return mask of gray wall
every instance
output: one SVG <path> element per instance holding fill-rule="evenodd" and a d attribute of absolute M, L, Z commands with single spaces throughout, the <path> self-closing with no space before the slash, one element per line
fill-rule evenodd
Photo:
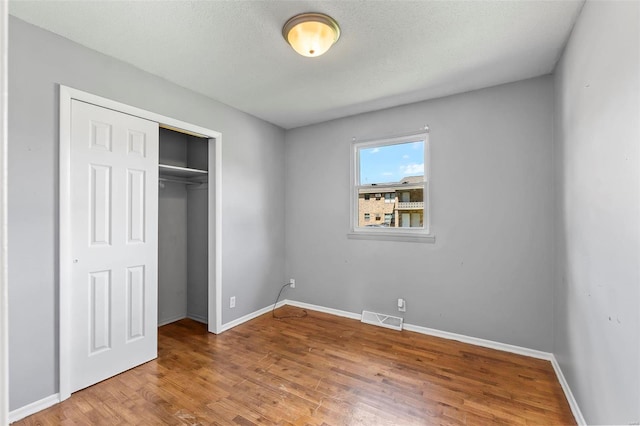
<path fill-rule="evenodd" d="M 188 248 L 187 217 L 188 202 L 186 185 L 172 182 L 162 182 L 158 191 L 158 324 L 165 324 L 187 316 L 187 295 L 188 291 L 187 252 Z M 187 135 L 164 129 L 159 129 L 159 164 L 187 167 Z"/>
<path fill-rule="evenodd" d="M 556 102 L 555 146 L 557 181 L 557 269 L 555 301 L 554 352 L 588 424 L 627 424 L 640 422 L 640 91 L 639 2 L 605 2 L 587 1 L 578 20 L 555 76 Z"/>
<path fill-rule="evenodd" d="M 407 298 L 406 322 L 456 333 L 547 351 L 552 347 L 552 202 L 552 163 L 553 89 L 552 78 L 548 76 L 444 98 L 380 111 L 286 131 L 286 217 L 287 277 L 297 278 L 296 289 L 287 291 L 287 298 L 353 312 L 368 310 L 397 314 L 396 298 Z M 351 138 L 366 139 L 417 130 L 426 124 L 430 125 L 432 227 L 436 237 L 436 244 L 347 240 L 349 225 L 349 176 Z"/>
<path fill-rule="evenodd" d="M 188 206 L 186 185 L 177 183 L 163 182 L 158 194 L 158 324 L 162 325 L 187 317 L 187 295 L 188 291 L 187 252 L 188 243 L 187 224 L 187 214 Z"/>
<path fill-rule="evenodd" d="M 9 277 L 10 409 L 13 410 L 56 393 L 58 389 L 58 213 L 58 82 L 121 102 L 222 132 L 223 244 L 222 276 L 223 282 L 223 323 L 269 305 L 284 279 L 284 141 L 284 131 L 277 127 L 86 48 L 10 16 L 9 25 L 9 215 Z M 237 307 L 229 311 L 227 299 L 231 296 L 237 296 Z"/>
<path fill-rule="evenodd" d="M 191 185 L 187 187 L 187 295 L 186 316 L 202 322 L 208 322 L 208 260 L 209 256 L 208 249 L 208 218 L 206 212 L 208 212 L 208 186 L 204 185 Z"/>
<path fill-rule="evenodd" d="M 208 244 L 208 186 L 204 185 L 187 185 L 187 236 L 188 240 L 187 251 L 187 316 L 202 322 L 208 322 L 208 261 L 209 257 Z M 209 185 L 214 185 L 214 164 L 208 165 L 208 149 L 209 145 L 208 140 L 189 136 L 187 154 L 189 167 L 211 171 L 208 179 Z"/>

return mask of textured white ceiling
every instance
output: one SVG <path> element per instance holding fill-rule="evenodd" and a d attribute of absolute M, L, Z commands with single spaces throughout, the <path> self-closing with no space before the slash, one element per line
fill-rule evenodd
<path fill-rule="evenodd" d="M 285 128 L 291 128 L 373 110 L 467 91 L 546 74 L 553 70 L 584 1 L 268 1 L 10 1 L 10 14 L 229 105 Z M 339 22 L 342 32 L 340 40 L 326 55 L 316 58 L 298 56 L 282 38 L 281 27 L 292 15 L 310 11 L 327 13 Z"/>

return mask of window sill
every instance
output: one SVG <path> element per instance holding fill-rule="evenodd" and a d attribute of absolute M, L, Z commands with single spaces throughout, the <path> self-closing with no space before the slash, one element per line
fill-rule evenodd
<path fill-rule="evenodd" d="M 435 244 L 435 235 L 419 234 L 413 234 L 394 232 L 352 232 L 347 233 L 347 239 L 366 240 L 397 241 L 402 242 L 430 243 Z"/>

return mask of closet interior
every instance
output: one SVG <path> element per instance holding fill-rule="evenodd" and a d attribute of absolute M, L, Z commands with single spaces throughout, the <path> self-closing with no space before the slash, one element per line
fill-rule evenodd
<path fill-rule="evenodd" d="M 159 141 L 158 255 L 158 326 L 164 325 L 186 317 L 206 323 L 208 319 L 208 195 L 209 173 L 208 154 L 209 144 L 207 139 L 193 136 L 167 129 L 161 127 Z"/>

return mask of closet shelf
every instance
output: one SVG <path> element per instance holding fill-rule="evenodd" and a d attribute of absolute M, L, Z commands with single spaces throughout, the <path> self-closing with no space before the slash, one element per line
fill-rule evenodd
<path fill-rule="evenodd" d="M 208 171 L 204 170 L 195 169 L 161 164 L 159 166 L 159 172 L 160 176 L 184 178 L 205 177 L 208 175 Z"/>

